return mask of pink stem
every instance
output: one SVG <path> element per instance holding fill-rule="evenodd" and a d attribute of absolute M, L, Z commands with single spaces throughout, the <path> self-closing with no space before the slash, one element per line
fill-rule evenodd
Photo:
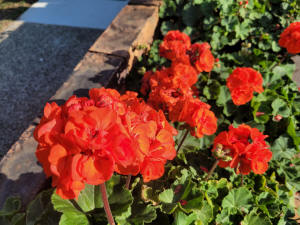
<path fill-rule="evenodd" d="M 130 190 L 129 189 L 131 179 L 131 175 L 128 175 L 126 181 L 126 186 L 125 184 L 126 189 Z"/>
<path fill-rule="evenodd" d="M 187 129 L 186 132 L 181 140 L 180 144 L 178 146 L 177 151 L 178 153 L 181 147 L 184 142 L 184 141 L 186 138 L 189 132 L 189 129 Z"/>
<path fill-rule="evenodd" d="M 101 183 L 103 184 L 100 184 L 100 188 L 102 197 L 102 200 L 104 205 L 104 209 L 106 213 L 107 218 L 110 225 L 115 225 L 115 224 L 111 211 L 107 196 L 106 188 L 105 183 Z"/>

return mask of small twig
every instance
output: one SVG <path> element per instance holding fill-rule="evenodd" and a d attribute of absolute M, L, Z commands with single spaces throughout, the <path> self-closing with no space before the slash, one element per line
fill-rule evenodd
<path fill-rule="evenodd" d="M 187 129 L 182 139 L 181 140 L 180 144 L 178 146 L 177 151 L 178 153 L 181 147 L 184 142 L 184 141 L 186 138 L 189 132 L 189 129 Z"/>
<path fill-rule="evenodd" d="M 107 193 L 105 183 L 101 183 L 103 184 L 100 184 L 100 188 L 102 197 L 103 205 L 104 203 L 104 208 L 107 218 L 108 221 L 110 225 L 115 225 L 115 224 L 111 211 L 107 196 Z"/>
<path fill-rule="evenodd" d="M 211 75 L 211 70 L 208 74 L 208 79 L 210 79 Z"/>
<path fill-rule="evenodd" d="M 131 179 L 132 175 L 128 175 L 126 181 L 125 188 L 129 190 L 130 184 Z"/>
<path fill-rule="evenodd" d="M 270 71 L 274 68 L 279 65 L 287 58 L 288 54 L 288 52 L 286 52 L 280 61 L 274 65 L 270 68 Z"/>
<path fill-rule="evenodd" d="M 209 179 L 216 168 L 220 160 L 218 158 L 214 163 L 209 172 L 205 180 L 207 181 Z"/>
<path fill-rule="evenodd" d="M 244 176 L 245 175 L 241 174 L 241 186 L 243 186 L 244 180 Z"/>
<path fill-rule="evenodd" d="M 84 212 L 78 204 L 74 199 L 70 199 L 70 202 L 73 204 L 75 208 L 81 212 Z"/>

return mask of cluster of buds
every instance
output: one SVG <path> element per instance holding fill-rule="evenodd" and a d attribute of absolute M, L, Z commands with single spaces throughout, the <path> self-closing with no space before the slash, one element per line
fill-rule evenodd
<path fill-rule="evenodd" d="M 223 149 L 223 145 L 221 144 L 217 144 L 215 151 L 213 153 L 214 157 L 220 160 L 227 162 L 232 160 L 232 157 L 228 154 L 230 154 L 230 149 Z"/>

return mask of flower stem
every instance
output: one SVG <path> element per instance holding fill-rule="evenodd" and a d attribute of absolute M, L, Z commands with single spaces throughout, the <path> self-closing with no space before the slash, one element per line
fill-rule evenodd
<path fill-rule="evenodd" d="M 103 205 L 104 203 L 104 208 L 108 221 L 110 225 L 115 225 L 115 224 L 111 211 L 108 200 L 107 195 L 105 183 L 101 183 L 103 184 L 100 184 L 100 188 L 102 197 Z"/>
<path fill-rule="evenodd" d="M 274 65 L 270 68 L 270 71 L 274 68 L 282 63 L 287 57 L 289 53 L 287 52 L 286 52 L 279 62 Z"/>
<path fill-rule="evenodd" d="M 182 139 L 181 140 L 180 144 L 178 146 L 177 151 L 178 153 L 181 147 L 184 142 L 184 141 L 186 138 L 189 132 L 189 129 L 186 129 L 186 131 Z"/>
<path fill-rule="evenodd" d="M 244 176 L 245 175 L 241 174 L 241 186 L 243 186 L 244 180 Z"/>
<path fill-rule="evenodd" d="M 126 189 L 128 189 L 129 190 L 131 178 L 131 175 L 128 175 L 126 181 L 126 186 L 125 184 Z"/>
<path fill-rule="evenodd" d="M 214 163 L 209 172 L 208 175 L 205 180 L 207 181 L 209 179 L 216 168 L 219 162 L 219 159 L 217 159 Z"/>

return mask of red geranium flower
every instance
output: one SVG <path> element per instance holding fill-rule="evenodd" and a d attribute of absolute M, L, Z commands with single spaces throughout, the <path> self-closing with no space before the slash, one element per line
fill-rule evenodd
<path fill-rule="evenodd" d="M 294 54 L 300 53 L 300 22 L 295 22 L 293 23 L 292 23 L 281 33 L 279 41 L 279 45 L 282 47 L 286 48 L 289 53 Z"/>
<path fill-rule="evenodd" d="M 243 124 L 236 128 L 232 126 L 229 127 L 229 131 L 223 131 L 215 138 L 214 142 L 214 146 L 212 151 L 218 153 L 219 148 L 221 145 L 221 150 L 226 157 L 221 157 L 219 163 L 219 167 L 227 167 L 236 168 L 236 173 L 241 173 L 245 175 L 250 173 L 251 169 L 255 174 L 263 174 L 268 168 L 268 163 L 272 157 L 272 153 L 269 149 L 269 147 L 264 139 L 268 136 L 262 134 L 257 128 L 252 128 L 247 125 Z"/>
<path fill-rule="evenodd" d="M 163 176 L 165 161 L 173 159 L 176 155 L 173 136 L 177 134 L 176 130 L 170 126 L 162 112 L 157 112 L 138 98 L 136 93 L 128 92 L 122 96 L 115 90 L 102 88 L 89 90 L 91 99 L 73 96 L 61 107 L 55 103 L 47 104 L 44 110 L 44 115 L 34 133 L 34 137 L 39 143 L 36 154 L 44 169 L 47 176 L 52 176 L 52 185 L 57 187 L 57 194 L 66 199 L 76 198 L 84 187 L 85 183 L 97 185 L 109 180 L 114 171 L 126 175 L 130 174 L 135 175 L 140 172 L 146 182 Z"/>
<path fill-rule="evenodd" d="M 213 68 L 215 59 L 214 58 L 210 50 L 210 46 L 209 44 L 205 42 L 206 43 L 196 43 L 191 46 L 190 57 L 191 63 L 199 73 L 203 71 L 208 72 L 210 72 Z"/>
<path fill-rule="evenodd" d="M 238 67 L 233 71 L 227 79 L 227 87 L 229 88 L 233 102 L 236 105 L 241 105 L 245 104 L 251 100 L 253 96 L 253 92 L 255 91 L 259 93 L 263 92 L 263 86 L 262 88 L 263 80 L 262 75 L 257 71 L 251 68 L 242 67 Z"/>
<path fill-rule="evenodd" d="M 211 135 L 215 133 L 217 129 L 217 119 L 212 111 L 210 111 L 210 105 L 200 101 L 199 99 L 189 96 L 190 97 L 183 98 L 179 101 L 173 109 L 169 111 L 169 116 L 172 121 L 177 121 L 186 122 L 190 127 L 192 135 L 200 138 L 204 135 Z"/>
<path fill-rule="evenodd" d="M 188 35 L 177 30 L 173 30 L 175 31 L 169 31 L 165 36 L 163 41 L 160 46 L 160 55 L 172 61 L 188 62 L 189 58 L 187 54 L 186 54 L 188 49 L 189 51 L 191 44 L 190 39 Z"/>

